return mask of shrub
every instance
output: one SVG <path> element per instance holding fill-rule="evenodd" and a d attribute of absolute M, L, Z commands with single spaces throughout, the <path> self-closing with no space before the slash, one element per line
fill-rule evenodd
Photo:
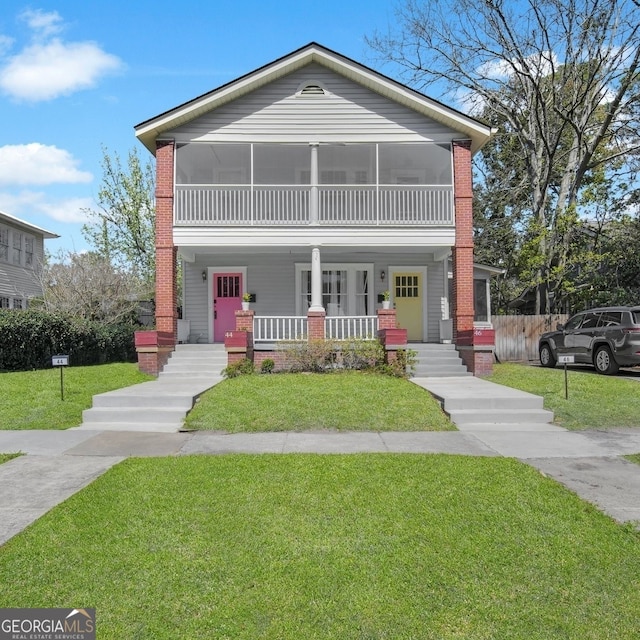
<path fill-rule="evenodd" d="M 381 343 L 377 340 L 371 340 L 356 339 L 352 340 L 339 342 L 339 363 L 344 369 L 355 370 L 362 370 L 371 369 L 376 367 L 384 362 L 384 349 Z"/>
<path fill-rule="evenodd" d="M 286 364 L 291 372 L 312 372 L 321 373 L 334 368 L 336 360 L 336 343 L 326 340 L 312 340 L 310 341 L 296 341 L 279 343 L 278 349 L 284 351 Z"/>
<path fill-rule="evenodd" d="M 70 365 L 86 365 L 128 361 L 135 361 L 134 331 L 138 328 L 130 324 L 104 326 L 100 324 L 40 310 L 28 310 L 22 311 L 0 310 L 0 370 L 14 371 L 47 368 L 51 367 L 51 355 L 66 354 L 70 356 Z"/>
<path fill-rule="evenodd" d="M 273 359 L 269 358 L 266 359 L 261 362 L 261 372 L 264 374 L 268 374 L 272 373 L 275 367 L 275 363 Z"/>
<path fill-rule="evenodd" d="M 227 378 L 233 378 L 242 375 L 252 375 L 255 371 L 253 362 L 246 358 L 242 359 L 229 365 L 223 369 L 222 374 Z"/>

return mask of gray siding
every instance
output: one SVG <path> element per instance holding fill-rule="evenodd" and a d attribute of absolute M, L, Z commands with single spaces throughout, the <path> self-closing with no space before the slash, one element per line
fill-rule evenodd
<path fill-rule="evenodd" d="M 7 262 L 0 260 L 0 297 L 28 299 L 42 295 L 38 274 L 44 259 L 44 241 L 42 236 L 15 226 L 3 220 L 0 225 L 10 230 L 9 243 L 9 254 Z M 28 235 L 34 238 L 34 255 L 32 268 L 13 264 L 12 259 L 12 235 L 14 231 L 23 235 L 22 258 L 24 262 L 24 236 Z"/>
<path fill-rule="evenodd" d="M 195 263 L 184 263 L 183 286 L 185 293 L 182 317 L 190 321 L 190 342 L 207 341 L 209 337 L 208 316 L 208 288 L 214 285 L 208 280 L 203 283 L 202 274 L 208 267 L 247 266 L 247 290 L 257 295 L 257 301 L 250 306 L 258 316 L 295 315 L 296 306 L 295 275 L 295 263 L 311 263 L 311 252 L 290 255 L 266 254 L 241 254 L 213 256 L 199 256 Z M 377 295 L 389 287 L 389 265 L 400 266 L 427 266 L 427 293 L 428 333 L 426 341 L 439 342 L 439 321 L 442 317 L 444 290 L 444 262 L 433 262 L 431 254 L 409 253 L 358 253 L 356 260 L 344 254 L 333 254 L 328 250 L 322 250 L 321 255 L 322 263 L 364 263 L 374 265 L 374 306 L 378 308 Z M 384 283 L 379 279 L 382 269 L 388 274 Z"/>
<path fill-rule="evenodd" d="M 179 141 L 270 141 L 274 142 L 387 141 L 428 141 L 447 142 L 459 135 L 452 130 L 364 87 L 318 64 L 312 64 L 215 110 L 167 134 Z M 305 82 L 321 82 L 330 95 L 296 97 L 296 93 Z"/>

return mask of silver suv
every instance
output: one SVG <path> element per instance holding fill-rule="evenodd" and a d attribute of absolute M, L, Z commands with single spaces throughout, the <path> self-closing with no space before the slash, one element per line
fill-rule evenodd
<path fill-rule="evenodd" d="M 573 355 L 576 363 L 593 364 L 597 372 L 604 374 L 615 374 L 621 366 L 640 366 L 640 306 L 630 307 L 617 307 L 597 308 L 581 312 L 571 317 L 565 325 L 558 324 L 557 331 L 544 333 L 539 339 L 539 353 L 541 365 L 554 368 L 558 359 L 558 355 L 565 354 Z"/>

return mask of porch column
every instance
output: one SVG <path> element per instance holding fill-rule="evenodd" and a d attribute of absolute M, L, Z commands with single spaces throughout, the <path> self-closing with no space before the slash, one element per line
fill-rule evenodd
<path fill-rule="evenodd" d="M 310 145 L 311 154 L 310 163 L 310 197 L 309 208 L 310 224 L 314 225 L 318 224 L 319 214 L 318 170 L 318 151 L 319 143 L 313 141 Z"/>
<path fill-rule="evenodd" d="M 322 304 L 322 269 L 320 256 L 320 252 L 318 248 L 313 248 L 312 252 L 311 269 L 311 305 L 309 311 L 316 312 L 324 312 L 325 310 Z"/>

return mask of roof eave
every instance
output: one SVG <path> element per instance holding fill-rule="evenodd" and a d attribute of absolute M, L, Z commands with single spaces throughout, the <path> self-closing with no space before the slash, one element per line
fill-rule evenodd
<path fill-rule="evenodd" d="M 136 135 L 149 151 L 155 155 L 155 142 L 167 132 L 233 100 L 313 62 L 321 64 L 384 96 L 394 100 L 459 132 L 471 140 L 471 150 L 474 154 L 489 140 L 494 130 L 485 124 L 453 109 L 367 67 L 315 43 L 311 43 L 298 50 L 216 89 L 135 126 Z"/>

